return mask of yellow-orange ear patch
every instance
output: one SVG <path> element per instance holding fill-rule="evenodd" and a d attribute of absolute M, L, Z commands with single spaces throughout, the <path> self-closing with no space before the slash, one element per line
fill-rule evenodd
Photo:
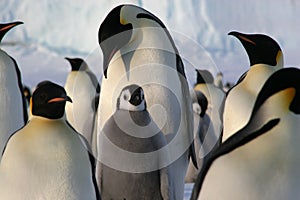
<path fill-rule="evenodd" d="M 278 64 L 279 59 L 280 60 L 282 56 L 282 52 L 283 51 L 279 50 L 276 56 L 276 61 Z"/>
<path fill-rule="evenodd" d="M 121 17 L 120 20 L 120 24 L 125 25 L 128 23 Z"/>

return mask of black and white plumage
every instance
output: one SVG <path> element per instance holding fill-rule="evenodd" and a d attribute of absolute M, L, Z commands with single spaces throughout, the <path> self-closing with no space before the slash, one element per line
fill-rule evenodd
<path fill-rule="evenodd" d="M 101 137 L 102 137 L 99 150 L 101 162 L 96 169 L 99 177 L 98 181 L 103 199 L 174 199 L 170 179 L 170 169 L 166 166 L 168 155 L 164 149 L 167 143 L 163 134 L 153 122 L 150 115 L 146 109 L 146 104 L 143 90 L 140 86 L 134 85 L 129 85 L 124 88 L 118 98 L 115 112 L 106 122 L 102 131 Z"/>
<path fill-rule="evenodd" d="M 185 180 L 187 183 L 191 183 L 195 182 L 199 172 L 200 172 L 202 166 L 205 158 L 215 147 L 219 145 L 219 137 L 215 133 L 214 128 L 212 122 L 210 118 L 206 113 L 208 105 L 208 101 L 205 95 L 201 92 L 196 90 L 191 90 L 191 94 L 193 105 L 194 129 L 194 143 L 197 160 L 198 168 L 199 169 L 195 168 L 191 161 L 190 162 L 186 175 Z"/>
<path fill-rule="evenodd" d="M 69 62 L 72 68 L 71 72 L 68 74 L 65 85 L 65 89 L 69 96 L 73 99 L 73 103 L 71 105 L 69 104 L 66 105 L 66 115 L 67 119 L 74 128 L 85 137 L 91 146 L 92 146 L 95 119 L 97 111 L 98 102 L 99 100 L 100 86 L 97 79 L 95 74 L 90 70 L 87 64 L 83 59 L 79 58 L 66 58 Z"/>
<path fill-rule="evenodd" d="M 76 200 L 89 199 L 100 199 L 94 173 L 95 165 L 92 157 L 89 152 L 89 147 L 84 138 L 73 129 L 65 119 L 65 103 L 72 100 L 67 95 L 63 87 L 48 81 L 44 81 L 38 85 L 32 96 L 31 105 L 32 116 L 30 120 L 24 127 L 13 134 L 10 138 L 4 150 L 0 166 L 0 194 L 1 198 L 9 200 L 34 199 L 72 199 Z"/>
<path fill-rule="evenodd" d="M 184 190 L 184 179 L 189 160 L 191 154 L 195 162 L 195 154 L 192 146 L 190 149 L 193 138 L 193 129 L 192 108 L 187 81 L 185 76 L 183 64 L 173 40 L 165 26 L 156 16 L 148 11 L 133 5 L 120 5 L 109 12 L 109 13 L 102 23 L 99 30 L 99 43 L 103 53 L 103 71 L 104 75 L 101 85 L 102 89 L 100 97 L 99 108 L 101 111 L 98 118 L 100 130 L 115 111 L 115 107 L 119 94 L 126 85 L 137 84 L 142 86 L 145 94 L 148 109 L 151 116 L 155 123 L 159 127 L 169 143 L 170 152 L 172 152 L 170 163 L 174 169 L 175 175 L 172 180 L 176 195 L 176 199 L 182 199 Z"/>
<path fill-rule="evenodd" d="M 283 56 L 281 48 L 273 38 L 263 34 L 247 34 L 236 32 L 230 32 L 229 34 L 239 39 L 247 53 L 250 64 L 250 69 L 241 76 L 238 81 L 227 93 L 226 100 L 224 108 L 223 121 L 224 124 L 223 139 L 224 140 L 231 136 L 230 134 L 236 132 L 246 125 L 254 105 L 255 100 L 258 94 L 265 82 L 270 76 L 274 72 L 283 67 Z M 244 112 L 236 112 L 236 110 L 241 110 Z"/>
<path fill-rule="evenodd" d="M 23 88 L 20 70 L 19 69 L 17 63 L 14 58 L 7 54 L 4 50 L 0 49 L 0 83 L 1 87 L 0 96 L 0 128 L 1 132 L 0 137 L 0 151 L 2 152 L 7 141 L 11 134 L 17 130 L 24 126 L 28 119 L 27 109 L 27 105 L 23 93 Z M 10 22 L 12 23 L 0 24 L 0 43 L 8 31 L 14 27 L 18 25 L 23 24 L 23 22 Z"/>
<path fill-rule="evenodd" d="M 299 131 L 300 109 L 299 103 L 300 99 L 300 70 L 296 68 L 283 68 L 273 73 L 264 84 L 256 99 L 250 119 L 246 126 L 226 140 L 213 154 L 207 168 L 202 177 L 199 177 L 192 199 L 196 199 L 200 187 L 201 191 L 199 198 L 217 198 L 221 196 L 224 199 L 239 199 L 243 198 L 256 199 L 293 199 L 299 196 L 298 186 L 300 183 L 298 178 L 300 174 L 297 167 L 300 162 L 300 158 L 298 152 L 298 142 L 300 139 Z"/>

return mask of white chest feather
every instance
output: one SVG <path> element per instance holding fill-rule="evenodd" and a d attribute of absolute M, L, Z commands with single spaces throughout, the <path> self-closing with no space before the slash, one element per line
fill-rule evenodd
<path fill-rule="evenodd" d="M 270 76 L 273 73 L 278 69 L 267 65 L 258 64 L 251 67 L 246 76 L 244 80 L 238 85 L 231 90 L 227 97 L 225 104 L 223 118 L 224 128 L 223 137 L 223 141 L 239 130 L 244 127 L 250 118 L 255 101 L 258 94 L 261 89 L 266 81 Z"/>
<path fill-rule="evenodd" d="M 20 128 L 24 125 L 23 110 L 21 93 L 19 88 L 17 75 L 13 61 L 9 57 L 6 53 L 0 50 L 0 83 L 1 87 L 0 88 L 0 128 L 1 132 L 0 137 L 0 151 L 2 152 L 7 140 L 11 134 Z"/>
<path fill-rule="evenodd" d="M 89 162 L 87 151 L 82 144 L 79 138 L 74 131 L 70 128 L 61 120 L 52 121 L 34 117 L 28 124 L 11 138 L 7 146 L 1 162 L 0 171 L 0 196 L 6 199 L 81 199 L 95 199 L 95 194 L 93 190 L 93 186 L 91 176 L 91 168 Z"/>

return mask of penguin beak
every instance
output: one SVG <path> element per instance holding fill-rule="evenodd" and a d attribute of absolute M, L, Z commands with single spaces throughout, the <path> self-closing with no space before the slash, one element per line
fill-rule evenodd
<path fill-rule="evenodd" d="M 16 22 L 8 23 L 4 24 L 0 24 L 0 43 L 6 33 L 11 29 L 16 26 L 20 24 L 23 24 L 23 22 L 18 21 Z"/>
<path fill-rule="evenodd" d="M 234 36 L 240 40 L 243 41 L 250 43 L 254 45 L 256 45 L 256 43 L 248 38 L 246 34 L 240 33 L 236 31 L 231 31 L 233 32 L 229 32 L 228 35 L 230 35 Z"/>
<path fill-rule="evenodd" d="M 5 24 L 4 23 L 0 29 L 0 32 L 5 31 L 7 32 L 8 31 L 12 28 L 18 25 L 23 24 L 23 22 L 17 21 L 18 22 L 14 22 Z"/>
<path fill-rule="evenodd" d="M 66 97 L 57 97 L 49 100 L 48 103 L 59 102 L 61 102 L 66 101 L 64 102 L 68 101 L 72 103 L 72 99 L 68 96 L 64 96 Z"/>

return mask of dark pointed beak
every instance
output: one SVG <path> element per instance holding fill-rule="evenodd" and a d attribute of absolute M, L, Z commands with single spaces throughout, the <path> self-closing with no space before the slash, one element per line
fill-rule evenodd
<path fill-rule="evenodd" d="M 10 30 L 12 28 L 18 25 L 23 24 L 23 22 L 19 21 L 14 22 L 5 24 L 2 25 L 0 29 L 0 33 L 2 31 L 6 31 L 6 32 Z"/>
<path fill-rule="evenodd" d="M 8 23 L 4 24 L 0 24 L 0 43 L 1 41 L 7 32 L 14 27 L 20 24 L 23 24 L 23 22 L 18 21 L 16 22 Z"/>
<path fill-rule="evenodd" d="M 254 45 L 256 45 L 256 43 L 250 39 L 248 35 L 246 34 L 235 31 L 231 31 L 233 32 L 229 32 L 228 35 L 231 35 L 237 38 L 241 41 L 244 41 L 250 43 Z"/>

